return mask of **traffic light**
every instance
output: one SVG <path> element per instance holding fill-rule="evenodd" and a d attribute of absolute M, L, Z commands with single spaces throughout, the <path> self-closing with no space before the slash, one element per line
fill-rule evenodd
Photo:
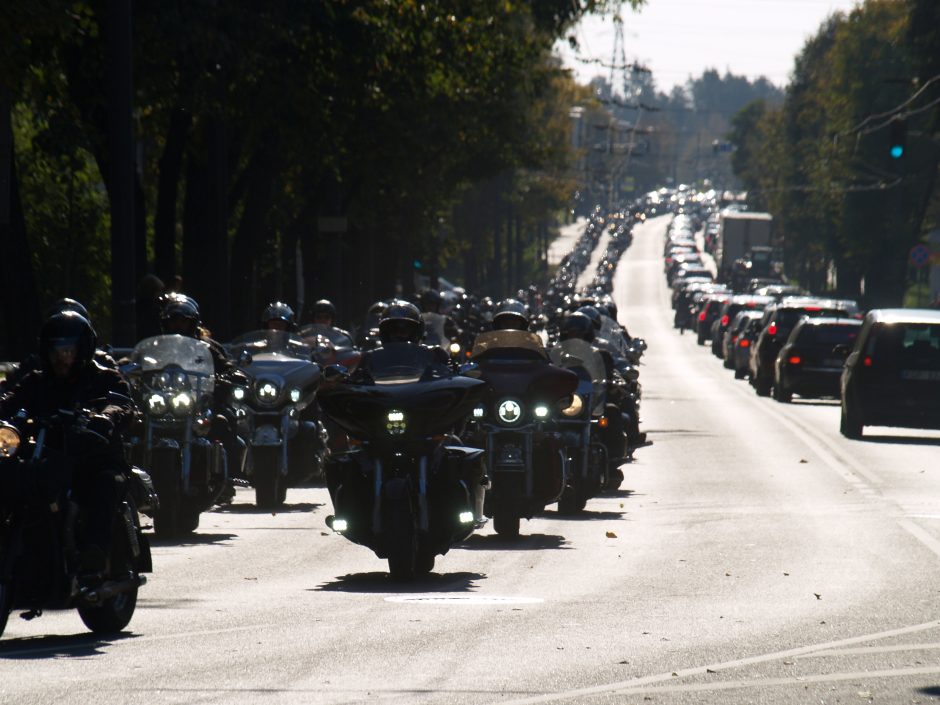
<path fill-rule="evenodd" d="M 889 126 L 890 140 L 889 144 L 890 156 L 894 159 L 899 159 L 904 155 L 906 148 L 907 125 L 905 119 L 900 117 L 896 117 L 891 122 Z"/>

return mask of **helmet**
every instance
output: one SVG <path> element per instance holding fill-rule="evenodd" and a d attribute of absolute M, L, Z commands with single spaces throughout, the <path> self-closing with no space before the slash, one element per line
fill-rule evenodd
<path fill-rule="evenodd" d="M 576 313 L 581 313 L 588 317 L 592 322 L 595 331 L 600 330 L 603 323 L 600 311 L 593 305 L 580 306 L 576 311 Z"/>
<path fill-rule="evenodd" d="M 529 321 L 525 305 L 519 301 L 514 299 L 507 299 L 499 304 L 493 317 L 493 326 L 494 330 L 504 330 L 508 329 L 519 330 L 528 330 Z"/>
<path fill-rule="evenodd" d="M 96 333 L 87 318 L 74 311 L 62 311 L 51 316 L 45 321 L 40 330 L 40 343 L 39 347 L 44 369 L 50 370 L 50 352 L 59 347 L 74 346 L 76 350 L 75 360 L 72 369 L 80 369 L 89 364 L 93 357 L 97 341 Z"/>
<path fill-rule="evenodd" d="M 418 308 L 413 304 L 407 301 L 397 300 L 390 304 L 384 312 L 378 326 L 380 338 L 383 345 L 395 342 L 406 342 L 417 343 L 423 337 L 425 325 Z"/>
<path fill-rule="evenodd" d="M 617 306 L 612 297 L 607 297 L 603 300 L 602 304 L 606 311 L 607 316 L 611 318 L 615 321 L 617 321 L 618 310 Z"/>
<path fill-rule="evenodd" d="M 327 315 L 330 317 L 331 321 L 336 319 L 337 311 L 335 305 L 330 300 L 322 299 L 315 302 L 312 307 L 312 314 L 315 320 L 319 315 Z"/>
<path fill-rule="evenodd" d="M 194 336 L 200 323 L 200 316 L 198 304 L 194 299 L 181 293 L 174 292 L 163 296 L 160 318 L 161 328 L 166 332 L 172 322 L 181 321 L 186 321 L 186 326 L 182 327 L 185 331 L 185 335 Z"/>
<path fill-rule="evenodd" d="M 91 318 L 85 306 L 73 298 L 66 297 L 58 300 L 53 304 L 49 311 L 49 317 L 61 312 L 72 311 L 83 317 L 90 322 Z"/>
<path fill-rule="evenodd" d="M 562 340 L 577 338 L 585 340 L 589 342 L 593 341 L 595 333 L 594 323 L 589 317 L 580 311 L 566 314 L 562 321 L 560 328 L 560 336 Z"/>
<path fill-rule="evenodd" d="M 296 321 L 294 311 L 287 303 L 276 301 L 268 305 L 263 312 L 261 320 L 263 326 L 267 328 L 269 323 L 274 320 L 285 322 L 287 329 L 293 331 L 296 327 Z"/>
<path fill-rule="evenodd" d="M 443 299 L 442 295 L 438 290 L 429 289 L 422 292 L 420 296 L 420 302 L 422 309 L 426 312 L 439 312 Z"/>

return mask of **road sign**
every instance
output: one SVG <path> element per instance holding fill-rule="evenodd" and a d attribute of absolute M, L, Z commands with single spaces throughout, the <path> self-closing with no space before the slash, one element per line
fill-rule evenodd
<path fill-rule="evenodd" d="M 911 248 L 909 255 L 909 260 L 912 265 L 918 268 L 925 266 L 930 263 L 931 255 L 929 248 L 924 244 L 918 244 Z"/>

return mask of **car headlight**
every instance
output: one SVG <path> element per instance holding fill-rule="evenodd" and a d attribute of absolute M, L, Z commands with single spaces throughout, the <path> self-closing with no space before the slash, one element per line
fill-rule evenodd
<path fill-rule="evenodd" d="M 397 410 L 392 410 L 388 412 L 386 430 L 393 435 L 399 435 L 404 433 L 406 429 L 406 424 L 404 412 Z"/>
<path fill-rule="evenodd" d="M 189 414 L 193 407 L 193 398 L 188 392 L 180 392 L 171 398 L 170 403 L 174 415 L 179 416 L 185 416 Z"/>
<path fill-rule="evenodd" d="M 165 395 L 158 393 L 153 393 L 148 396 L 146 401 L 147 405 L 147 409 L 150 414 L 159 416 L 164 414 L 168 411 L 168 406 Z"/>
<path fill-rule="evenodd" d="M 570 405 L 561 410 L 562 414 L 568 417 L 575 417 L 581 414 L 584 407 L 583 399 L 577 394 L 573 394 Z"/>
<path fill-rule="evenodd" d="M 234 401 L 239 402 L 243 401 L 247 395 L 247 389 L 242 386 L 235 386 L 232 390 L 232 396 Z"/>
<path fill-rule="evenodd" d="M 301 390 L 298 388 L 292 388 L 289 395 L 292 403 L 297 403 L 300 401 L 302 394 Z"/>
<path fill-rule="evenodd" d="M 269 381 L 265 381 L 258 386 L 256 392 L 258 399 L 263 402 L 274 402 L 278 397 L 280 390 L 276 383 Z"/>
<path fill-rule="evenodd" d="M 17 452 L 21 442 L 21 438 L 17 429 L 13 426 L 4 424 L 0 426 L 0 457 L 5 458 L 12 458 Z"/>

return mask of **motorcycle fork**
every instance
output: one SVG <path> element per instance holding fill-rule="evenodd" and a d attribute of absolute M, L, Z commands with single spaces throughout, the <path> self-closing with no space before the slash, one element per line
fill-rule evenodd
<path fill-rule="evenodd" d="M 428 478 L 428 455 L 421 454 L 418 464 L 418 528 L 426 533 L 429 529 L 429 515 L 427 498 Z M 373 533 L 379 535 L 382 531 L 382 503 L 384 480 L 384 469 L 381 459 L 376 458 L 372 461 L 374 466 L 373 503 Z"/>
<path fill-rule="evenodd" d="M 188 496 L 190 493 L 190 485 L 192 456 L 191 447 L 193 432 L 192 418 L 189 421 L 186 425 L 182 448 L 182 489 L 183 495 Z"/>
<path fill-rule="evenodd" d="M 282 475 L 286 477 L 288 473 L 288 436 L 290 428 L 290 418 L 288 414 L 284 413 L 281 418 L 281 465 L 278 472 Z"/>

